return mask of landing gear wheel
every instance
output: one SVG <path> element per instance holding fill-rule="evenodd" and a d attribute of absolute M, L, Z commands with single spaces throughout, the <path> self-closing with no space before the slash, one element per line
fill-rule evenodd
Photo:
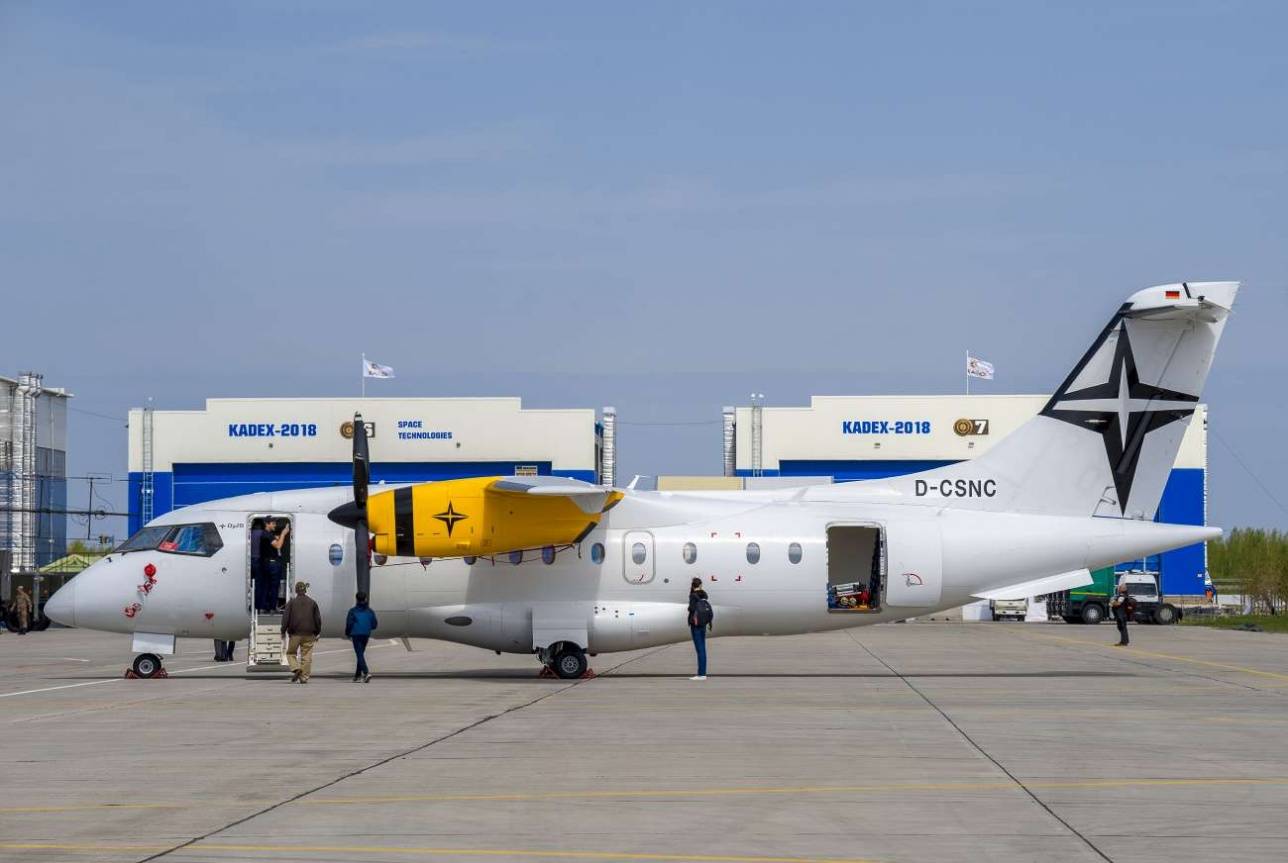
<path fill-rule="evenodd" d="M 1103 608 L 1100 605 L 1092 603 L 1084 606 L 1081 615 L 1081 619 L 1084 624 L 1093 625 L 1097 625 L 1101 623 L 1105 616 Z"/>
<path fill-rule="evenodd" d="M 162 670 L 162 662 L 160 657 L 154 654 L 148 653 L 144 653 L 136 657 L 132 665 L 132 670 L 137 677 L 146 679 L 156 677 Z"/>
<path fill-rule="evenodd" d="M 1153 622 L 1159 625 L 1169 625 L 1175 623 L 1177 619 L 1177 612 L 1174 606 L 1163 604 L 1156 608 L 1153 615 Z"/>
<path fill-rule="evenodd" d="M 588 668 L 588 662 L 585 651 L 575 646 L 569 646 L 561 649 L 556 653 L 550 666 L 559 679 L 571 680 L 583 678 Z"/>

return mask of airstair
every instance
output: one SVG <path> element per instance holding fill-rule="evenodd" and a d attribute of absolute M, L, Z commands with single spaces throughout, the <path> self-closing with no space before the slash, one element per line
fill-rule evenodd
<path fill-rule="evenodd" d="M 282 614 L 276 613 L 265 613 L 257 611 L 252 611 L 252 625 L 247 654 L 248 658 L 247 665 L 248 671 L 263 672 L 268 671 L 273 672 L 288 671 L 289 667 L 285 653 L 285 646 L 281 631 Z"/>

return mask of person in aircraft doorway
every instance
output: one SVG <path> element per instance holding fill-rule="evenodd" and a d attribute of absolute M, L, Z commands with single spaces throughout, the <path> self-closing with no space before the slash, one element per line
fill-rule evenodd
<path fill-rule="evenodd" d="M 272 597 L 278 610 L 283 610 L 286 598 L 281 595 L 281 585 L 288 571 L 291 560 L 291 545 L 290 541 L 291 527 L 289 520 L 282 519 L 277 521 L 275 536 L 272 545 L 276 551 L 278 571 L 273 588 Z"/>
<path fill-rule="evenodd" d="M 256 518 L 252 522 L 250 537 L 251 572 L 253 589 L 253 601 L 255 610 L 259 612 L 267 611 L 265 599 L 267 592 L 268 573 L 266 568 L 267 558 L 264 554 L 265 544 L 265 525 L 263 519 Z"/>
<path fill-rule="evenodd" d="M 1134 613 L 1136 604 L 1128 593 L 1128 587 L 1125 583 L 1119 585 L 1116 593 L 1110 603 L 1111 610 L 1119 632 L 1120 640 L 1115 646 L 1129 646 L 1128 623 Z"/>
<path fill-rule="evenodd" d="M 316 602 L 307 595 L 308 583 L 298 580 L 295 585 L 296 596 L 287 604 L 282 618 L 281 631 L 283 638 L 289 637 L 287 648 L 288 663 L 292 672 L 292 683 L 307 683 L 311 675 L 312 652 L 321 630 L 320 610 Z"/>
<path fill-rule="evenodd" d="M 352 641 L 356 659 L 356 668 L 353 678 L 353 682 L 361 681 L 365 683 L 370 681 L 371 675 L 365 659 L 365 653 L 371 634 L 378 628 L 378 620 L 373 610 L 369 607 L 367 593 L 359 592 L 355 594 L 356 605 L 348 611 L 345 627 L 345 637 Z"/>
<path fill-rule="evenodd" d="M 702 587 L 702 579 L 697 577 L 692 579 L 688 605 L 688 621 L 697 657 L 697 674 L 689 679 L 699 681 L 706 680 L 707 656 L 706 651 L 706 635 L 713 622 L 713 611 L 706 592 Z"/>

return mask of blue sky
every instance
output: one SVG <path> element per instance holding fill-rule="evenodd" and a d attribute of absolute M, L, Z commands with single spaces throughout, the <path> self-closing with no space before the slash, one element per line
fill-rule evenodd
<path fill-rule="evenodd" d="M 386 394 L 518 394 L 533 406 L 618 406 L 625 422 L 717 420 L 720 406 L 763 390 L 771 404 L 802 404 L 811 393 L 959 392 L 966 346 L 998 365 L 994 392 L 1049 392 L 1126 294 L 1151 284 L 1184 279 L 1243 279 L 1242 302 L 1212 374 L 1211 521 L 1222 524 L 1288 524 L 1285 385 L 1288 314 L 1288 10 L 1273 3 L 956 4 L 698 4 L 8 3 L 0 7 L 0 278 L 8 305 L 0 373 L 31 367 L 76 393 L 71 471 L 125 471 L 125 431 L 112 418 L 152 396 L 159 407 L 198 407 L 207 396 L 348 394 L 360 351 L 399 370 Z M 623 473 L 714 472 L 720 468 L 718 426 L 624 426 L 621 443 Z"/>

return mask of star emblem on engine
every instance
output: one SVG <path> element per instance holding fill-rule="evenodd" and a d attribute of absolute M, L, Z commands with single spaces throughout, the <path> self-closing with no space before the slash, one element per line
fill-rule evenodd
<path fill-rule="evenodd" d="M 447 534 L 450 538 L 455 525 L 460 521 L 467 519 L 468 515 L 456 512 L 453 504 L 450 500 L 448 507 L 445 511 L 432 516 L 436 519 L 442 521 L 445 525 L 447 530 Z"/>

